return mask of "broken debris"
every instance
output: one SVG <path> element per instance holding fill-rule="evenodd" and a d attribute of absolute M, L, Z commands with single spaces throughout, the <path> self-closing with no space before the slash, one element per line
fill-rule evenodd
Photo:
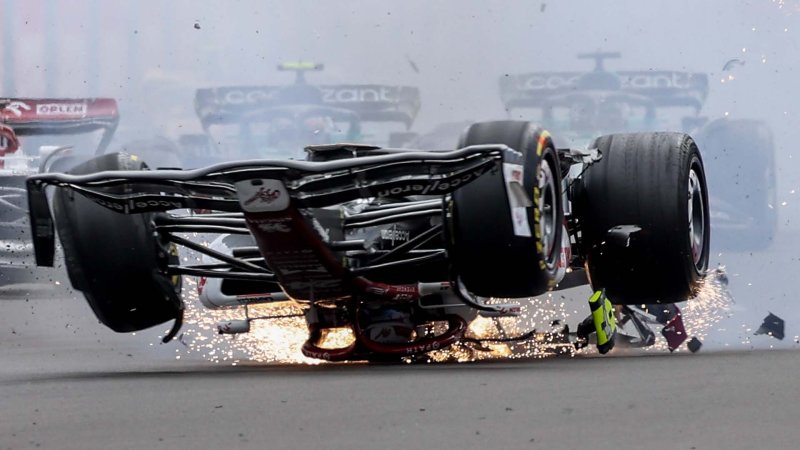
<path fill-rule="evenodd" d="M 696 337 L 692 337 L 692 338 L 687 344 L 688 349 L 693 353 L 695 353 L 700 350 L 702 346 L 702 342 Z"/>
<path fill-rule="evenodd" d="M 785 324 L 784 320 L 770 312 L 765 318 L 760 327 L 756 330 L 755 335 L 767 334 L 780 340 L 784 340 L 784 334 Z"/>
<path fill-rule="evenodd" d="M 420 73 L 420 71 L 417 65 L 410 57 L 411 56 L 406 55 L 406 57 L 407 61 L 415 73 Z"/>
<path fill-rule="evenodd" d="M 677 310 L 677 306 L 674 306 L 677 312 L 665 325 L 661 332 L 662 336 L 667 340 L 669 352 L 674 352 L 687 338 L 687 336 L 681 313 Z"/>
<path fill-rule="evenodd" d="M 733 69 L 737 67 L 743 66 L 745 65 L 745 61 L 741 59 L 735 58 L 728 60 L 724 65 L 722 69 L 724 71 L 728 71 Z"/>

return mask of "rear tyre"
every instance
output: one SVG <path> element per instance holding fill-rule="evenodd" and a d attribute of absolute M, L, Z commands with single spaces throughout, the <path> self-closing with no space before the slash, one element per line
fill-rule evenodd
<path fill-rule="evenodd" d="M 592 146 L 602 152 L 602 159 L 587 169 L 582 179 L 582 193 L 574 200 L 575 213 L 582 225 L 582 246 L 587 258 L 590 281 L 594 290 L 605 289 L 610 300 L 617 304 L 673 303 L 686 300 L 694 294 L 707 269 L 709 257 L 710 225 L 706 179 L 701 155 L 693 139 L 684 133 L 653 133 L 621 134 L 599 137 Z M 613 227 L 631 225 L 640 229 L 629 234 L 630 239 L 608 233 Z"/>
<path fill-rule="evenodd" d="M 106 208 L 71 190 L 59 188 L 55 192 L 53 205 L 56 227 L 63 249 L 68 276 L 73 288 L 82 291 L 93 312 L 102 323 L 117 332 L 129 332 L 145 329 L 179 317 L 183 308 L 179 299 L 181 277 L 167 277 L 161 270 L 170 262 L 177 259 L 175 248 L 160 240 L 154 230 L 152 214 L 137 214 L 125 215 Z M 69 174 L 85 174 L 113 170 L 146 170 L 146 165 L 135 156 L 124 153 L 113 153 L 97 157 L 71 169 Z"/>
<path fill-rule="evenodd" d="M 452 262 L 454 270 L 468 291 L 479 296 L 517 298 L 539 295 L 555 285 L 556 267 L 561 251 L 561 238 L 563 230 L 563 210 L 561 190 L 561 176 L 554 147 L 548 133 L 528 122 L 520 121 L 495 121 L 475 124 L 466 129 L 459 142 L 459 147 L 483 144 L 504 144 L 520 153 L 514 162 L 507 157 L 505 163 L 454 192 L 452 206 L 452 228 L 450 232 L 452 247 Z"/>

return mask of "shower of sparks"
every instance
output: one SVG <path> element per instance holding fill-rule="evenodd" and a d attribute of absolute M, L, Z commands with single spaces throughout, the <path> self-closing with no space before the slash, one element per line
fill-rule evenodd
<path fill-rule="evenodd" d="M 577 352 L 568 337 L 561 332 L 572 316 L 580 320 L 587 311 L 579 308 L 568 311 L 565 297 L 555 291 L 538 297 L 522 301 L 520 316 L 515 317 L 493 318 L 478 317 L 471 322 L 465 335 L 466 339 L 446 349 L 435 351 L 413 359 L 409 358 L 406 362 L 470 362 L 497 359 L 533 359 L 563 355 L 590 354 L 598 352 L 592 345 Z M 213 310 L 206 309 L 199 301 L 196 278 L 184 277 L 183 294 L 186 306 L 183 331 L 177 341 L 175 359 L 184 359 L 191 354 L 216 363 L 236 365 L 243 361 L 288 364 L 322 364 L 326 361 L 305 357 L 300 349 L 309 334 L 303 317 L 252 320 L 250 333 L 235 335 L 217 334 L 217 322 L 245 319 L 244 308 Z M 694 336 L 702 341 L 719 321 L 728 316 L 732 302 L 720 272 L 712 271 L 712 275 L 706 278 L 695 297 L 680 305 L 688 337 Z M 280 316 L 303 313 L 301 307 L 291 301 L 276 304 L 248 306 L 248 317 Z M 327 330 L 320 347 L 339 348 L 349 345 L 355 339 L 350 328 Z M 646 351 L 667 351 L 666 343 L 657 332 L 657 344 Z M 498 342 L 523 335 L 537 330 L 530 338 L 522 341 Z M 436 334 L 444 332 L 446 323 L 438 323 L 432 331 Z M 506 303 L 509 299 L 493 299 L 494 302 Z"/>
<path fill-rule="evenodd" d="M 555 320 L 563 324 L 570 315 L 564 301 L 556 300 L 551 293 L 547 295 L 527 300 L 522 306 L 520 315 L 516 317 L 494 318 L 479 317 L 472 321 L 465 336 L 469 339 L 454 345 L 450 348 L 429 353 L 430 362 L 470 362 L 495 359 L 524 359 L 543 358 L 563 354 L 575 355 L 574 347 L 567 341 L 561 341 L 562 336 L 558 332 L 563 326 L 551 326 Z M 486 341 L 476 345 L 470 339 L 485 340 L 514 338 L 528 333 L 534 329 L 538 332 L 531 338 L 523 341 L 506 343 L 494 341 Z M 509 299 L 497 299 L 506 303 Z"/>
<path fill-rule="evenodd" d="M 185 322 L 188 326 L 184 333 L 184 341 L 186 345 L 181 348 L 187 354 L 199 354 L 205 359 L 218 363 L 237 363 L 241 361 L 249 361 L 269 363 L 291 363 L 318 364 L 322 361 L 305 357 L 299 350 L 306 338 L 308 333 L 303 317 L 251 321 L 251 331 L 245 334 L 233 335 L 217 334 L 217 322 L 236 319 L 244 319 L 244 309 L 220 310 L 208 310 L 200 304 L 197 293 L 195 280 L 187 278 L 184 282 Z M 250 317 L 296 314 L 301 312 L 299 307 L 287 302 L 273 305 L 253 305 L 248 308 Z"/>
<path fill-rule="evenodd" d="M 800 1 L 796 0 L 771 0 L 773 4 L 775 4 L 779 10 L 783 11 L 787 16 L 789 16 L 795 13 L 800 13 Z"/>
<path fill-rule="evenodd" d="M 695 336 L 702 341 L 706 338 L 715 325 L 730 315 L 733 301 L 725 283 L 722 282 L 720 277 L 712 275 L 705 279 L 697 295 L 688 301 L 682 309 L 683 318 L 688 336 Z"/>
<path fill-rule="evenodd" d="M 696 296 L 679 305 L 687 335 L 687 341 L 693 337 L 697 337 L 700 341 L 704 341 L 717 324 L 724 319 L 729 317 L 732 312 L 733 299 L 724 280 L 724 271 L 712 271 L 710 275 L 703 280 Z M 668 351 L 667 342 L 657 333 L 658 338 L 655 345 L 644 349 L 648 351 Z M 689 351 L 684 344 L 674 352 Z"/>
<path fill-rule="evenodd" d="M 551 294 L 530 300 L 523 305 L 520 316 L 503 318 L 477 318 L 471 322 L 465 336 L 470 339 L 447 348 L 429 353 L 414 361 L 437 362 L 470 362 L 501 359 L 535 359 L 561 355 L 592 354 L 597 352 L 593 345 L 577 352 L 568 338 L 559 333 L 572 314 L 566 308 L 565 302 L 557 300 Z M 180 359 L 182 354 L 198 354 L 209 361 L 234 365 L 244 361 L 290 364 L 321 364 L 325 361 L 305 357 L 299 350 L 307 336 L 307 329 L 302 318 L 293 318 L 253 321 L 250 333 L 232 336 L 216 334 L 216 324 L 220 321 L 245 318 L 242 310 L 207 310 L 198 302 L 194 279 L 185 279 L 186 317 L 187 328 L 182 337 L 183 346 L 176 350 L 176 359 Z M 717 323 L 729 315 L 732 300 L 725 285 L 715 276 L 709 276 L 703 283 L 696 296 L 680 306 L 688 337 L 704 340 Z M 290 303 L 264 306 L 254 305 L 250 307 L 250 316 L 299 313 L 301 308 Z M 353 341 L 352 332 L 346 328 L 329 331 L 323 346 L 331 348 L 343 347 Z M 536 329 L 537 333 L 529 339 L 510 343 L 491 341 L 482 342 L 477 345 L 471 340 L 506 339 L 522 335 Z M 666 341 L 659 336 L 655 344 L 644 351 L 667 351 Z M 444 330 L 435 329 L 436 334 Z"/>

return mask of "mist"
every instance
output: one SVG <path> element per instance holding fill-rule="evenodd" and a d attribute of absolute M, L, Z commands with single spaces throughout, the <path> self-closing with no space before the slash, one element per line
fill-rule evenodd
<path fill-rule="evenodd" d="M 723 336 L 742 323 L 755 329 L 769 310 L 787 319 L 787 345 L 799 331 L 800 311 L 792 295 L 798 287 L 797 233 L 800 226 L 800 155 L 795 144 L 800 141 L 800 69 L 800 0 L 714 1 L 567 0 L 557 1 L 344 1 L 138 1 L 2 0 L 2 57 L 0 67 L 1 97 L 115 97 L 120 104 L 121 124 L 112 147 L 152 135 L 176 139 L 182 134 L 202 132 L 193 107 L 194 89 L 213 86 L 291 83 L 292 75 L 275 69 L 283 61 L 311 61 L 325 64 L 325 71 L 307 74 L 310 83 L 380 83 L 416 86 L 421 89 L 422 107 L 412 130 L 424 133 L 440 123 L 507 118 L 498 94 L 498 79 L 506 74 L 540 71 L 590 71 L 592 62 L 576 59 L 576 54 L 595 51 L 621 51 L 622 58 L 605 62 L 609 70 L 675 70 L 708 73 L 711 81 L 710 94 L 701 114 L 711 117 L 753 118 L 766 121 L 775 136 L 776 184 L 779 233 L 772 247 L 754 252 L 716 252 L 712 263 L 727 265 L 736 307 Z M 722 70 L 734 58 L 744 63 L 732 70 Z"/>

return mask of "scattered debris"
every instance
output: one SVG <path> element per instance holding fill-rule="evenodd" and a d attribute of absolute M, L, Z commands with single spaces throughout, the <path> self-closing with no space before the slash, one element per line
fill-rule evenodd
<path fill-rule="evenodd" d="M 729 282 L 729 279 L 727 274 L 726 267 L 722 265 L 719 265 L 714 272 L 716 279 L 722 286 L 727 286 Z"/>
<path fill-rule="evenodd" d="M 724 71 L 728 71 L 733 69 L 737 67 L 745 65 L 745 61 L 737 58 L 733 58 L 735 59 L 731 59 L 725 63 L 722 69 Z"/>
<path fill-rule="evenodd" d="M 409 57 L 411 56 L 406 55 L 406 58 L 409 64 L 414 71 L 416 73 L 420 73 L 419 69 L 415 62 Z"/>
<path fill-rule="evenodd" d="M 662 336 L 667 340 L 669 352 L 672 352 L 678 348 L 687 338 L 687 336 L 681 313 L 677 312 L 665 325 L 661 332 Z"/>
<path fill-rule="evenodd" d="M 197 30 L 201 29 L 200 23 L 196 22 L 194 24 L 194 29 L 198 29 Z"/>
<path fill-rule="evenodd" d="M 757 335 L 767 334 L 780 340 L 784 340 L 784 332 L 785 324 L 784 320 L 770 312 L 765 318 L 762 324 L 754 334 Z"/>
<path fill-rule="evenodd" d="M 700 350 L 702 346 L 702 342 L 696 337 L 692 337 L 692 338 L 687 344 L 688 349 L 693 353 L 695 353 Z"/>

